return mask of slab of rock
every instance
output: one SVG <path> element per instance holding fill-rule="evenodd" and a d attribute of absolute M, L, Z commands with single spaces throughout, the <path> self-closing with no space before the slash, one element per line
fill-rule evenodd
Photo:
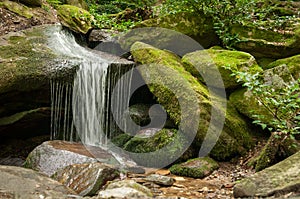
<path fill-rule="evenodd" d="M 71 165 L 64 168 L 55 173 L 52 177 L 59 182 L 70 188 L 80 195 L 83 196 L 91 196 L 96 194 L 102 186 L 106 184 L 107 181 L 111 181 L 118 177 L 119 177 L 119 171 L 112 167 L 108 165 L 102 163 L 96 162 L 98 163 L 93 163 L 77 164 Z"/>
<path fill-rule="evenodd" d="M 300 152 L 297 153 L 282 161 L 251 176 L 240 181 L 234 186 L 233 193 L 235 197 L 263 197 L 278 196 L 286 194 L 292 192 L 299 194 L 300 192 L 300 164 L 299 166 L 300 158 Z"/>
<path fill-rule="evenodd" d="M 0 166 L 0 177 L 1 175 L 0 184 L 1 189 L 0 194 L 0 198 L 8 198 L 31 199 L 42 199 L 40 198 L 49 199 L 55 199 L 59 198 L 63 199 L 80 198 L 75 196 L 77 194 L 69 188 L 67 188 L 60 183 L 50 178 L 49 178 L 42 174 L 32 170 L 24 168 L 11 166 Z"/>
<path fill-rule="evenodd" d="M 174 178 L 170 177 L 157 174 L 153 174 L 148 176 L 145 178 L 146 181 L 153 182 L 159 185 L 170 186 L 172 186 L 174 184 L 175 180 Z"/>
<path fill-rule="evenodd" d="M 91 147 L 90 146 L 89 151 L 84 145 L 77 143 L 68 142 L 62 141 L 47 141 L 35 148 L 28 156 L 25 163 L 26 167 L 42 172 L 49 176 L 53 175 L 56 172 L 60 169 L 73 164 L 90 163 L 100 161 L 106 163 L 118 163 L 118 161 L 109 153 L 96 147 Z M 94 150 L 91 156 L 91 154 L 90 150 Z M 97 158 L 96 160 L 95 155 Z"/>
<path fill-rule="evenodd" d="M 152 197 L 152 193 L 151 192 L 148 188 L 144 186 L 139 184 L 132 180 L 122 180 L 124 181 L 120 181 L 114 182 L 108 185 L 105 189 L 105 190 L 99 192 L 98 197 L 103 198 L 145 198 Z"/>
<path fill-rule="evenodd" d="M 173 165 L 170 169 L 171 173 L 176 175 L 183 176 L 191 177 L 196 178 L 203 178 L 209 175 L 215 170 L 219 168 L 219 166 L 217 162 L 216 162 L 212 159 L 208 157 L 202 157 L 204 158 L 200 158 L 192 159 L 186 162 L 178 164 Z"/>

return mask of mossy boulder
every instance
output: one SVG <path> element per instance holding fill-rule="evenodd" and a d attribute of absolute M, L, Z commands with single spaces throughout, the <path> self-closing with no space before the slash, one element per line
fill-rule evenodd
<path fill-rule="evenodd" d="M 254 57 L 247 53 L 239 51 L 234 51 L 226 50 L 222 49 L 210 48 L 211 49 L 198 51 L 186 54 L 182 59 L 182 61 L 187 71 L 189 71 L 193 76 L 198 78 L 201 82 L 205 83 L 205 82 L 199 71 L 207 76 L 212 79 L 218 78 L 215 73 L 214 75 L 215 70 L 210 69 L 213 67 L 217 67 L 218 71 L 221 75 L 223 81 L 225 89 L 233 89 L 239 86 L 240 83 L 238 83 L 236 78 L 231 75 L 232 71 L 246 71 L 250 73 L 255 73 L 263 71 L 257 64 Z M 211 85 L 214 86 L 221 86 L 219 85 Z"/>
<path fill-rule="evenodd" d="M 66 4 L 75 6 L 83 9 L 88 10 L 88 6 L 85 0 L 66 0 L 65 3 Z"/>
<path fill-rule="evenodd" d="M 187 53 L 204 48 L 216 45 L 219 43 L 218 37 L 216 35 L 213 29 L 213 23 L 211 22 L 211 18 L 204 16 L 200 17 L 190 13 L 180 12 L 181 13 L 172 14 L 162 17 L 149 19 L 142 22 L 133 29 L 120 38 L 119 42 L 124 50 L 129 50 L 131 45 L 137 41 L 141 41 L 152 45 L 157 48 L 170 50 L 179 54 L 182 56 Z"/>
<path fill-rule="evenodd" d="M 236 198 L 256 197 L 260 198 L 271 197 L 275 196 L 278 197 L 287 194 L 291 192 L 299 193 L 300 187 L 300 170 L 299 166 L 300 156 L 300 151 L 286 159 L 274 165 L 259 172 L 236 183 L 233 190 L 233 193 Z"/>
<path fill-rule="evenodd" d="M 219 168 L 219 166 L 217 162 L 212 159 L 208 157 L 204 157 L 200 158 L 197 158 L 189 160 L 186 162 L 178 164 L 176 164 L 169 168 L 171 173 L 176 175 L 189 177 L 196 178 L 203 178 L 209 175 L 215 170 Z"/>
<path fill-rule="evenodd" d="M 41 7 L 43 3 L 42 0 L 20 0 L 20 2 L 28 6 L 32 6 Z"/>
<path fill-rule="evenodd" d="M 148 84 L 149 89 L 157 98 L 158 102 L 162 105 L 169 115 L 171 120 L 173 120 L 177 125 L 181 124 L 189 129 L 194 128 L 198 129 L 195 138 L 198 148 L 203 141 L 210 124 L 217 129 L 219 124 L 210 122 L 212 104 L 211 99 L 214 99 L 214 110 L 221 114 L 226 111 L 227 114 L 224 127 L 220 136 L 216 139 L 215 135 L 211 135 L 209 139 L 209 143 L 213 143 L 217 139 L 218 141 L 210 153 L 212 157 L 218 160 L 228 160 L 234 156 L 242 153 L 253 144 L 250 135 L 251 131 L 244 120 L 239 116 L 233 106 L 228 106 L 227 110 L 224 110 L 218 105 L 226 103 L 226 99 L 217 96 L 212 93 L 209 94 L 208 89 L 200 82 L 188 72 L 185 69 L 179 57 L 168 51 L 161 50 L 141 42 L 136 42 L 131 48 L 131 52 L 135 60 L 140 63 L 145 65 L 142 71 L 140 70 L 141 75 L 145 78 L 152 77 L 157 81 L 159 85 L 155 84 Z M 194 112 L 199 113 L 199 123 L 192 119 L 188 119 L 182 123 L 181 118 L 195 118 Z M 172 92 L 163 86 L 165 81 L 166 82 L 174 86 Z M 186 137 L 191 136 L 189 130 L 184 132 Z M 180 106 L 178 100 L 180 99 L 184 99 Z M 195 104 L 199 105 L 195 111 Z M 184 107 L 184 111 L 180 111 L 182 106 Z"/>
<path fill-rule="evenodd" d="M 12 12 L 13 12 L 28 19 L 33 17 L 32 9 L 27 7 L 27 6 L 20 4 L 16 2 L 6 0 L 2 2 L 0 2 L 0 6 L 2 6 L 11 11 Z"/>
<path fill-rule="evenodd" d="M 281 58 L 288 57 L 300 53 L 300 27 L 299 22 L 291 21 L 287 23 L 287 24 L 285 29 L 280 31 L 266 28 L 268 24 L 257 26 L 252 24 L 238 25 L 234 25 L 231 27 L 231 31 L 233 34 L 237 34 L 240 40 L 234 46 L 239 50 L 251 53 L 253 55 L 256 57 Z"/>
<path fill-rule="evenodd" d="M 75 6 L 69 5 L 62 5 L 57 8 L 57 13 L 62 25 L 67 27 L 73 31 L 77 33 L 81 33 L 86 34 L 91 28 L 92 30 L 92 24 L 93 16 L 87 11 L 81 8 Z"/>

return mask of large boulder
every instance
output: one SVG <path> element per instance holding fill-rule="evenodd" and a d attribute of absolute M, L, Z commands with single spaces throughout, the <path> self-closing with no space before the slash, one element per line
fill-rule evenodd
<path fill-rule="evenodd" d="M 240 181 L 234 186 L 233 193 L 235 197 L 270 197 L 274 196 L 278 197 L 281 195 L 287 194 L 293 192 L 299 194 L 300 186 L 300 170 L 299 166 L 300 156 L 300 151 L 286 159 L 274 165 Z"/>
<path fill-rule="evenodd" d="M 188 36 L 192 38 L 205 48 L 210 47 L 219 43 L 219 41 L 213 27 L 213 23 L 211 18 L 203 14 L 195 15 L 194 13 L 180 12 L 179 13 L 166 15 L 161 17 L 150 19 L 144 21 L 136 27 L 157 27 L 169 29 L 179 32 Z M 167 36 L 163 38 L 168 38 Z M 148 41 L 143 41 L 146 42 Z"/>
<path fill-rule="evenodd" d="M 214 74 L 214 70 L 211 70 L 211 67 L 217 67 L 219 73 L 220 73 L 223 80 L 225 89 L 233 89 L 239 86 L 242 83 L 238 83 L 236 78 L 231 75 L 232 71 L 246 71 L 250 73 L 255 73 L 263 71 L 257 64 L 254 57 L 247 53 L 239 51 L 233 51 L 221 49 L 211 48 L 207 50 L 198 51 L 186 54 L 182 59 L 183 64 L 184 63 L 186 70 L 190 72 L 194 76 L 204 83 L 203 78 L 198 71 L 208 75 L 212 79 L 216 78 L 216 74 Z M 211 85 L 214 86 L 220 86 L 218 85 Z"/>
<path fill-rule="evenodd" d="M 183 125 L 188 127 L 188 129 L 194 127 L 198 129 L 195 141 L 199 146 L 203 141 L 208 129 L 211 112 L 211 99 L 215 99 L 215 109 L 213 110 L 224 112 L 221 107 L 218 110 L 218 104 L 226 103 L 226 99 L 208 93 L 208 89 L 194 77 L 190 73 L 186 71 L 179 57 L 168 51 L 160 50 L 144 43 L 140 42 L 136 42 L 131 48 L 131 52 L 135 60 L 136 61 L 142 64 L 149 64 L 141 70 L 141 75 L 145 78 L 154 76 L 156 81 L 161 81 L 161 85 L 149 84 L 148 86 L 151 92 L 157 97 L 158 101 L 164 108 L 176 125 L 181 123 L 181 118 L 193 118 L 192 113 L 200 113 L 200 120 L 198 124 L 191 119 L 184 121 Z M 239 115 L 231 104 L 228 104 L 226 112 L 225 124 L 221 134 L 216 144 L 210 153 L 211 156 L 219 160 L 225 160 L 242 153 L 252 145 L 249 126 L 247 124 Z M 176 96 L 163 86 L 163 82 L 167 82 L 173 85 L 177 85 L 172 92 L 176 92 Z M 217 137 L 211 136 L 210 138 L 210 142 L 216 141 Z M 184 99 L 184 104 L 178 104 L 178 99 Z M 199 104 L 199 110 L 194 110 L 194 104 Z M 188 109 L 181 112 L 180 107 L 182 105 Z M 218 129 L 218 124 L 216 123 L 211 125 Z M 186 132 L 185 136 L 190 136 L 189 133 Z M 196 96 L 196 99 L 191 97 Z M 191 89 L 195 92 L 194 94 Z"/>
<path fill-rule="evenodd" d="M 65 199 L 70 198 L 76 194 L 75 192 L 67 188 L 60 183 L 50 178 L 49 178 L 42 174 L 32 170 L 20 167 L 8 166 L 0 166 L 0 174 L 1 178 L 0 183 L 1 190 L 0 197 L 3 198 L 16 198 L 25 199 L 56 198 L 60 198 Z"/>
<path fill-rule="evenodd" d="M 86 163 L 90 163 L 100 161 L 106 163 L 118 164 L 118 162 L 111 154 L 107 152 L 96 147 L 92 147 L 88 148 L 81 144 L 77 143 L 68 142 L 60 141 L 47 141 L 35 148 L 28 156 L 25 163 L 25 167 L 33 169 L 44 173 L 49 176 L 53 175 L 59 170 L 67 166 L 74 164 Z M 97 160 L 95 156 L 91 154 L 97 154 Z"/>
<path fill-rule="evenodd" d="M 118 177 L 119 177 L 119 171 L 112 167 L 107 165 L 98 162 L 96 163 L 75 164 L 66 167 L 60 170 L 51 177 L 73 190 L 77 193 L 82 196 L 90 196 L 94 195 L 109 181 L 111 181 Z"/>
<path fill-rule="evenodd" d="M 81 33 L 86 34 L 91 28 L 92 30 L 92 24 L 93 16 L 87 11 L 81 8 L 75 6 L 69 5 L 62 5 L 57 8 L 57 13 L 62 25 L 67 27 L 73 31 L 79 33 Z"/>

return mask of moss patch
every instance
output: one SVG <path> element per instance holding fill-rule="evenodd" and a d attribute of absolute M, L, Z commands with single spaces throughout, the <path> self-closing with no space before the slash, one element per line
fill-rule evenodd
<path fill-rule="evenodd" d="M 234 77 L 231 76 L 231 71 L 237 71 L 235 70 L 243 71 L 247 71 L 251 73 L 261 72 L 262 70 L 257 64 L 254 57 L 247 53 L 239 51 L 234 51 L 211 48 L 212 49 L 193 52 L 186 55 L 182 58 L 182 61 L 187 71 L 188 71 L 194 76 L 204 83 L 205 82 L 199 71 L 207 77 L 214 80 L 218 77 L 218 72 L 219 72 L 223 80 L 226 89 L 234 89 L 239 85 Z M 211 85 L 218 87 L 222 85 Z M 225 69 L 224 67 L 228 67 L 230 69 Z M 213 70 L 215 66 L 217 70 Z"/>
<path fill-rule="evenodd" d="M 204 157 L 202 158 L 197 158 L 189 160 L 186 162 L 180 164 L 176 164 L 171 167 L 170 169 L 171 173 L 176 175 L 183 176 L 191 177 L 196 178 L 203 178 L 207 176 L 213 172 L 215 170 L 219 168 L 219 166 L 217 162 L 216 162 L 212 159 L 208 157 Z"/>
<path fill-rule="evenodd" d="M 30 18 L 34 17 L 33 16 L 32 10 L 26 6 L 12 1 L 6 1 L 8 0 L 1 2 L 0 1 L 0 6 L 3 6 L 9 10 L 19 15 L 29 19 Z"/>
<path fill-rule="evenodd" d="M 92 28 L 92 24 L 93 16 L 87 11 L 81 8 L 75 7 L 77 6 L 67 5 L 61 5 L 63 6 L 59 6 L 57 10 L 59 19 L 61 20 L 61 23 L 65 26 L 78 33 L 81 33 L 85 34 Z"/>

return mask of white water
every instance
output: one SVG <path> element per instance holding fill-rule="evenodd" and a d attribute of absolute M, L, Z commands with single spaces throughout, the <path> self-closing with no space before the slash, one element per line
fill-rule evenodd
<path fill-rule="evenodd" d="M 51 138 L 73 141 L 77 140 L 77 134 L 83 144 L 105 148 L 112 130 L 115 124 L 110 113 L 110 95 L 117 81 L 124 72 L 120 67 L 111 73 L 108 67 L 110 62 L 89 51 L 77 44 L 73 36 L 59 30 L 52 33 L 50 37 L 49 46 L 59 54 L 80 61 L 79 67 L 76 73 L 73 84 L 66 83 L 55 80 L 51 81 L 51 104 L 52 108 L 51 115 Z M 117 104 L 121 107 L 126 105 L 129 101 L 128 90 L 130 86 L 130 77 L 118 92 L 117 100 L 120 100 Z M 66 65 L 65 67 L 70 67 Z"/>

